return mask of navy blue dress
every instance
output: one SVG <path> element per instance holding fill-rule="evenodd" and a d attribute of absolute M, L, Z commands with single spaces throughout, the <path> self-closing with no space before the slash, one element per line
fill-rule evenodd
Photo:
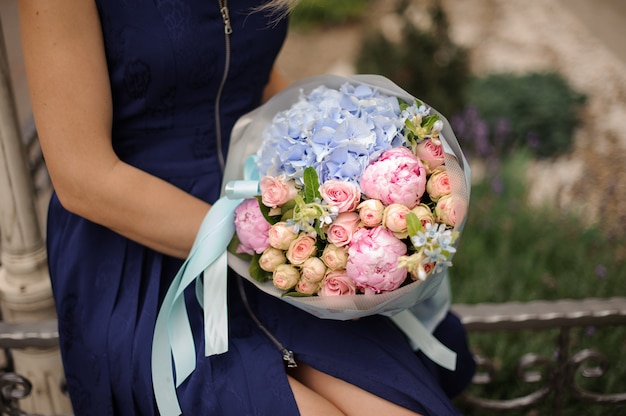
<path fill-rule="evenodd" d="M 225 32 L 217 0 L 96 0 L 101 20 L 113 98 L 112 144 L 121 159 L 212 203 L 220 194 L 221 174 L 217 153 L 220 148 L 215 117 L 217 94 L 225 65 Z M 69 392 L 76 415 L 155 415 L 150 363 L 152 336 L 159 305 L 182 262 L 139 245 L 103 227 L 65 211 L 53 195 L 48 220 L 48 242 L 50 271 L 58 314 L 61 346 Z M 346 322 L 321 320 L 266 295 L 245 283 L 248 299 L 258 318 L 283 344 L 295 352 L 296 359 L 425 415 L 450 415 L 458 413 L 446 396 L 458 392 L 471 374 L 471 364 L 454 373 L 447 372 L 411 350 L 402 333 L 386 318 L 377 316 Z M 249 316 L 236 289 L 237 275 L 229 275 L 229 352 L 218 356 L 203 357 L 203 346 L 199 344 L 197 369 L 177 390 L 184 415 L 298 415 L 298 411 L 287 380 L 281 353 Z M 263 87 L 286 34 L 286 21 L 274 25 L 261 13 L 252 13 L 255 0 L 229 0 L 233 31 L 230 38 L 230 66 L 219 107 L 223 155 L 227 152 L 227 138 L 236 119 L 260 104 Z M 469 356 L 460 323 L 450 314 L 438 330 L 461 352 L 461 362 Z M 202 343 L 202 314 L 191 293 L 188 304 L 197 342 Z"/>

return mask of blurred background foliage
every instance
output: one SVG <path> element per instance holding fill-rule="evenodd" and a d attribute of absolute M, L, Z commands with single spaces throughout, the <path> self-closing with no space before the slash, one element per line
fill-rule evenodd
<path fill-rule="evenodd" d="M 478 76 L 471 73 L 467 50 L 455 45 L 448 34 L 448 22 L 442 4 L 436 0 L 427 3 L 425 24 L 418 25 L 408 8 L 416 2 L 397 0 L 394 21 L 395 31 L 390 32 L 381 26 L 369 27 L 363 31 L 362 44 L 355 63 L 356 73 L 377 73 L 385 76 L 447 116 L 474 171 L 471 200 L 467 222 L 450 272 L 454 303 L 466 303 L 547 300 L 573 298 L 626 296 L 626 232 L 609 234 L 598 224 L 590 224 L 573 212 L 564 212 L 552 206 L 530 206 L 525 198 L 533 186 L 532 160 L 547 160 L 568 154 L 572 149 L 574 133 L 584 113 L 586 96 L 573 89 L 558 72 L 516 74 L 495 73 Z M 533 386 L 519 381 L 515 366 L 525 353 L 532 352 L 552 357 L 555 353 L 557 335 L 555 331 L 528 331 L 513 333 L 476 333 L 469 335 L 473 351 L 488 357 L 498 357 L 498 367 L 504 375 L 488 387 L 472 386 L 472 392 L 483 397 L 498 399 L 520 397 L 533 391 Z M 602 379 L 580 380 L 580 385 L 598 393 L 626 392 L 626 362 L 622 359 L 626 354 L 626 328 L 589 328 L 572 331 L 572 347 L 577 350 L 592 347 L 606 354 L 613 367 Z M 369 1 L 303 0 L 302 10 L 294 15 L 292 25 L 301 28 L 340 22 L 354 22 L 363 18 Z M 564 415 L 613 415 L 601 406 L 587 406 L 579 402 L 566 403 Z M 549 401 L 535 408 L 505 414 L 510 415 L 537 415 L 552 414 Z M 460 401 L 458 405 L 466 415 L 499 414 L 465 408 Z"/>

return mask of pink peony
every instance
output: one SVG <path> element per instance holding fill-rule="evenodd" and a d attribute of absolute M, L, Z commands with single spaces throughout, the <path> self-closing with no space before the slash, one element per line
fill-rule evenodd
<path fill-rule="evenodd" d="M 416 146 L 415 151 L 416 155 L 420 158 L 426 169 L 427 173 L 430 173 L 440 166 L 444 164 L 444 152 L 442 144 L 435 144 L 432 140 L 428 139 L 421 142 Z"/>
<path fill-rule="evenodd" d="M 448 175 L 445 167 L 438 167 L 432 174 L 429 178 L 426 185 L 426 189 L 432 201 L 436 202 L 444 195 L 450 194 L 451 190 Z"/>
<path fill-rule="evenodd" d="M 356 294 L 356 287 L 355 283 L 347 274 L 345 270 L 339 270 L 335 271 L 329 271 L 326 275 L 318 292 L 318 296 L 328 296 L 351 295 Z"/>
<path fill-rule="evenodd" d="M 320 186 L 319 191 L 324 201 L 330 205 L 338 208 L 338 212 L 341 213 L 355 210 L 360 201 L 361 195 L 359 188 L 355 184 L 338 180 L 330 180 L 325 182 Z"/>
<path fill-rule="evenodd" d="M 265 176 L 260 181 L 260 186 L 262 203 L 266 206 L 271 208 L 275 208 L 282 205 L 288 201 L 294 199 L 298 192 L 295 186 L 294 180 L 286 181 L 279 177 Z"/>
<path fill-rule="evenodd" d="M 326 236 L 329 242 L 339 247 L 343 247 L 349 243 L 354 233 L 358 228 L 360 220 L 359 215 L 354 212 L 346 212 L 338 215 L 336 219 L 326 228 Z"/>
<path fill-rule="evenodd" d="M 426 172 L 422 163 L 409 149 L 402 147 L 397 147 L 384 152 L 381 157 L 365 168 L 361 177 L 360 184 L 362 190 L 368 198 L 379 199 L 385 206 L 394 203 L 399 203 L 405 205 L 410 209 L 418 205 L 425 190 L 426 180 Z"/>
<path fill-rule="evenodd" d="M 268 232 L 270 228 L 270 224 L 266 220 L 261 212 L 256 198 L 247 198 L 235 208 L 235 219 L 234 221 L 237 235 L 239 239 L 240 243 L 236 250 L 237 253 L 246 253 L 252 255 L 262 253 L 265 249 L 269 247 Z"/>
<path fill-rule="evenodd" d="M 391 291 L 397 289 L 405 281 L 407 274 L 407 269 L 397 267 L 399 257 L 405 255 L 407 251 L 407 246 L 390 231 L 382 227 L 377 227 L 371 229 L 363 228 L 356 232 L 350 244 L 348 252 L 347 274 L 352 278 L 358 287 L 363 289 L 367 293 L 378 293 Z"/>

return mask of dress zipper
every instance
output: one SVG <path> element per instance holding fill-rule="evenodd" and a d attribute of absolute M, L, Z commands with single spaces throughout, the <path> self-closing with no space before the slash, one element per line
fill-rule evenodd
<path fill-rule="evenodd" d="M 238 286 L 241 298 L 246 309 L 248 313 L 257 325 L 265 334 L 270 340 L 279 349 L 282 354 L 282 359 L 285 361 L 288 368 L 294 368 L 298 366 L 294 358 L 294 353 L 282 345 L 279 340 L 275 338 L 267 328 L 261 323 L 252 310 L 248 302 L 244 287 L 243 286 L 243 277 L 238 276 Z"/>
<path fill-rule="evenodd" d="M 218 158 L 221 170 L 223 173 L 225 168 L 225 162 L 223 152 L 220 106 L 222 93 L 227 79 L 230 67 L 231 50 L 230 43 L 230 36 L 232 32 L 232 28 L 229 15 L 229 11 L 227 5 L 227 0 L 218 0 L 221 15 L 224 23 L 225 43 L 225 60 L 223 74 L 216 96 L 215 103 L 215 119 L 216 133 Z"/>
<path fill-rule="evenodd" d="M 227 79 L 230 67 L 231 50 L 230 43 L 230 36 L 232 32 L 232 28 L 227 5 L 227 0 L 218 0 L 221 15 L 224 23 L 225 43 L 225 61 L 223 75 L 216 95 L 215 106 L 215 121 L 218 158 L 222 172 L 224 172 L 225 164 L 223 149 L 220 113 L 220 105 L 222 93 Z M 249 305 L 243 284 L 243 278 L 238 276 L 238 283 L 240 295 L 247 312 L 257 325 L 277 348 L 281 351 L 283 360 L 286 362 L 287 367 L 292 368 L 297 367 L 293 352 L 284 347 L 259 320 L 254 313 Z"/>

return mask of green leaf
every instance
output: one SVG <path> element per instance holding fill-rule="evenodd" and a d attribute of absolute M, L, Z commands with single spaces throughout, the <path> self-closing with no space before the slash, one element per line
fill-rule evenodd
<path fill-rule="evenodd" d="M 405 217 L 407 225 L 407 230 L 409 235 L 411 236 L 415 236 L 420 231 L 424 231 L 423 227 L 420 220 L 419 219 L 415 213 L 411 212 L 409 212 Z"/>
<path fill-rule="evenodd" d="M 398 97 L 397 99 L 399 103 L 400 112 L 401 111 L 407 110 L 406 109 L 411 106 L 407 103 L 407 102 L 402 99 Z"/>
<path fill-rule="evenodd" d="M 268 223 L 272 225 L 279 221 L 276 217 L 274 217 L 270 216 L 270 208 L 266 206 L 262 203 L 262 197 L 260 196 L 256 196 L 260 210 L 260 211 Z"/>
<path fill-rule="evenodd" d="M 259 262 L 260 254 L 254 254 L 250 262 L 249 271 L 251 277 L 255 280 L 262 283 L 267 281 L 271 279 L 271 273 L 265 271 L 259 266 Z"/>
<path fill-rule="evenodd" d="M 304 199 L 305 203 L 310 203 L 314 202 L 316 198 L 321 200 L 321 195 L 319 192 L 319 186 L 320 188 L 319 179 L 317 173 L 314 168 L 310 167 L 306 167 L 303 174 L 304 188 Z"/>
<path fill-rule="evenodd" d="M 439 116 L 435 114 L 433 115 L 429 115 L 423 118 L 421 125 L 428 130 L 431 130 L 435 122 L 439 120 Z"/>
<path fill-rule="evenodd" d="M 235 233 L 232 238 L 227 247 L 227 251 L 232 254 L 233 254 L 239 258 L 243 259 L 248 261 L 252 259 L 252 256 L 246 253 L 237 253 L 236 250 L 239 245 L 240 245 L 240 241 L 236 233 Z"/>
<path fill-rule="evenodd" d="M 295 291 L 289 291 L 291 292 L 286 292 L 282 294 L 282 296 L 289 297 L 311 297 L 312 295 L 302 293 Z"/>

